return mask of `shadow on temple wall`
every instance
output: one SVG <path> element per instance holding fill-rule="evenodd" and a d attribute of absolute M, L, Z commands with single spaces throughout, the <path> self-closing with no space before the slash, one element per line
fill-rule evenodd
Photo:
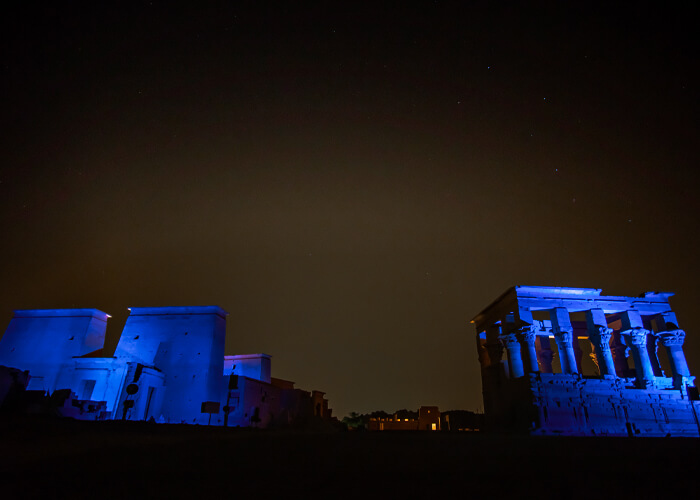
<path fill-rule="evenodd" d="M 0 416 L 6 417 L 35 416 L 60 418 L 65 417 L 83 420 L 105 420 L 107 415 L 105 402 L 79 400 L 76 394 L 69 389 L 56 390 L 52 394 L 41 390 L 26 390 L 31 378 L 29 372 L 5 366 L 0 366 Z"/>

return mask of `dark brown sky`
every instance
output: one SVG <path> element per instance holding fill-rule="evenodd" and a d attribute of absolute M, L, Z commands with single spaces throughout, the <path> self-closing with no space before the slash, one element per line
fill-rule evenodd
<path fill-rule="evenodd" d="M 1 261 L 0 322 L 4 327 L 18 308 L 95 307 L 112 314 L 108 344 L 114 347 L 129 306 L 219 305 L 229 311 L 227 353 L 265 352 L 273 355 L 273 375 L 326 391 L 337 413 L 435 405 L 445 409 L 481 407 L 479 369 L 469 320 L 511 285 L 553 285 L 603 288 L 605 294 L 635 295 L 648 290 L 675 291 L 672 303 L 688 336 L 686 345 L 691 373 L 700 369 L 700 340 L 694 319 L 698 302 L 698 44 L 692 2 L 617 9 L 590 6 L 517 8 L 428 2 L 414 8 L 346 7 L 331 1 L 265 9 L 257 2 L 176 11 L 165 2 L 137 2 L 126 8 L 30 5 L 2 16 L 2 151 L 0 181 Z"/>

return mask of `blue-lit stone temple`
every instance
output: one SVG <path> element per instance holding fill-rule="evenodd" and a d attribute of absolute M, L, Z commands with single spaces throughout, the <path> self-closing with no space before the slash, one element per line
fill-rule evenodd
<path fill-rule="evenodd" d="M 673 293 L 647 292 L 638 297 L 601 295 L 601 289 L 532 286 L 517 286 L 508 290 L 472 320 L 476 328 L 476 345 L 481 368 L 484 408 L 488 425 L 492 430 L 541 435 L 598 436 L 699 436 L 699 404 L 697 391 L 683 352 L 684 334 L 668 302 Z"/>
<path fill-rule="evenodd" d="M 11 394 L 18 384 L 29 412 L 39 412 L 49 396 L 54 400 L 60 395 L 60 404 L 54 406 L 60 415 L 87 420 L 121 419 L 126 420 L 149 420 L 164 423 L 206 424 L 248 427 L 289 426 L 316 417 L 329 420 L 332 413 L 322 391 L 309 392 L 295 388 L 293 382 L 271 377 L 271 356 L 264 354 L 224 355 L 227 312 L 218 306 L 195 306 L 191 307 L 146 307 L 132 308 L 113 355 L 106 355 L 103 348 L 109 315 L 96 309 L 64 309 L 16 310 L 0 343 L 0 394 Z"/>

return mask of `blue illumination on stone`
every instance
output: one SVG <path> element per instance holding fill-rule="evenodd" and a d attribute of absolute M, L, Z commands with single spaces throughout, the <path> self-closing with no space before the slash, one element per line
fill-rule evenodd
<path fill-rule="evenodd" d="M 15 367 L 30 371 L 32 377 L 29 383 L 28 389 L 54 392 L 61 365 L 78 356 L 83 356 L 103 348 L 107 321 L 110 315 L 96 309 L 47 309 L 45 310 L 15 310 L 12 319 L 0 343 L 0 365 Z"/>
<path fill-rule="evenodd" d="M 671 293 L 648 292 L 639 297 L 603 296 L 600 289 L 517 286 L 508 291 L 473 319 L 477 332 L 477 348 L 481 365 L 483 393 L 487 424 L 496 429 L 548 435 L 667 436 L 698 436 L 700 402 L 682 350 L 685 332 L 680 329 L 668 302 Z M 583 348 L 589 349 L 594 373 L 584 373 Z M 669 376 L 665 376 L 658 353 L 659 344 L 665 349 Z M 629 367 L 630 356 L 634 369 Z"/>
<path fill-rule="evenodd" d="M 17 310 L 0 343 L 0 364 L 30 372 L 29 388 L 50 393 L 65 392 L 69 417 L 90 419 L 153 420 L 157 422 L 265 427 L 269 425 L 289 425 L 314 415 L 314 404 L 320 409 L 316 416 L 329 418 L 331 413 L 321 391 L 309 392 L 294 388 L 293 382 L 271 378 L 271 356 L 263 354 L 224 356 L 227 312 L 217 306 L 132 308 L 113 356 L 105 358 L 102 352 L 108 315 L 95 309 L 45 310 Z"/>

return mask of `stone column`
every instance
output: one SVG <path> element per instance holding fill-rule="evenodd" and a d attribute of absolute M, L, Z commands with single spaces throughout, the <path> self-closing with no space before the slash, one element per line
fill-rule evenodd
<path fill-rule="evenodd" d="M 481 343 L 481 338 L 477 335 L 476 343 L 478 358 L 482 371 L 490 365 L 490 361 L 489 357 L 488 352 L 485 345 Z"/>
<path fill-rule="evenodd" d="M 567 374 L 571 374 L 578 373 L 573 345 L 573 333 L 571 329 L 557 329 L 555 332 L 555 341 L 557 342 L 557 346 L 559 350 L 562 373 Z"/>
<path fill-rule="evenodd" d="M 522 348 L 525 370 L 528 372 L 538 372 L 539 370 L 535 341 L 537 336 L 536 334 L 539 328 L 533 325 L 530 325 L 519 328 L 517 336 Z"/>
<path fill-rule="evenodd" d="M 523 361 L 522 361 L 520 344 L 515 333 L 507 333 L 499 335 L 499 338 L 506 349 L 510 368 L 510 376 L 513 378 L 518 378 L 524 375 Z"/>
<path fill-rule="evenodd" d="M 628 347 L 623 343 L 621 335 L 619 331 L 613 331 L 613 335 L 611 345 L 611 349 L 616 372 L 617 375 L 624 378 L 628 376 L 629 366 L 627 361 L 628 351 Z"/>
<path fill-rule="evenodd" d="M 621 333 L 625 339 L 627 345 L 631 348 L 634 359 L 637 378 L 637 385 L 641 388 L 648 388 L 654 385 L 655 378 L 646 345 L 647 341 L 647 336 L 650 332 L 644 328 L 641 317 L 638 311 L 626 311 L 621 314 L 622 328 Z"/>
<path fill-rule="evenodd" d="M 485 349 L 488 355 L 490 366 L 496 366 L 500 364 L 502 357 L 503 352 L 503 348 L 501 344 L 492 342 L 484 345 Z"/>
<path fill-rule="evenodd" d="M 647 337 L 647 351 L 650 361 L 654 375 L 658 377 L 663 377 L 664 375 L 663 371 L 662 371 L 658 357 L 658 342 L 659 340 L 656 334 L 649 329 L 650 333 Z"/>
<path fill-rule="evenodd" d="M 613 329 L 602 326 L 598 326 L 595 330 L 588 331 L 594 350 L 595 358 L 601 375 L 606 378 L 616 378 L 616 373 L 615 365 L 610 346 L 610 340 L 612 336 Z"/>
<path fill-rule="evenodd" d="M 622 332 L 631 348 L 635 363 L 637 378 L 637 383 L 640 388 L 649 388 L 653 385 L 655 378 L 646 347 L 646 344 L 648 331 L 640 327 L 641 328 L 627 330 Z"/>
<path fill-rule="evenodd" d="M 661 332 L 658 334 L 662 344 L 667 350 L 669 359 L 671 366 L 674 388 L 681 389 L 684 377 L 689 377 L 690 375 L 682 347 L 684 342 L 685 334 L 684 330 L 677 329 Z"/>
<path fill-rule="evenodd" d="M 552 328 L 559 351 L 562 374 L 573 374 L 578 372 L 573 345 L 573 329 L 571 325 L 568 310 L 565 308 L 553 308 L 550 313 L 552 324 Z"/>
<path fill-rule="evenodd" d="M 484 406 L 485 411 L 490 414 L 499 406 L 499 396 L 500 386 L 503 380 L 509 376 L 506 371 L 502 360 L 503 348 L 495 333 L 498 327 L 489 326 L 486 330 L 486 342 L 483 348 L 488 359 L 486 364 L 482 366 L 482 386 Z"/>
<path fill-rule="evenodd" d="M 554 355 L 553 351 L 551 349 L 550 341 L 548 335 L 539 335 L 538 340 L 540 345 L 539 356 L 539 361 L 540 369 L 541 373 L 553 373 L 552 363 Z"/>
<path fill-rule="evenodd" d="M 503 359 L 503 346 L 499 338 L 501 331 L 500 325 L 492 324 L 486 326 L 486 342 L 485 347 L 488 354 L 491 370 L 496 374 L 497 380 L 499 380 L 504 377 L 509 378 L 508 361 Z"/>
<path fill-rule="evenodd" d="M 599 369 L 601 376 L 608 378 L 614 378 L 616 375 L 615 365 L 610 346 L 610 340 L 612 336 L 613 330 L 607 327 L 607 322 L 603 309 L 593 309 L 586 312 L 586 319 L 589 338 L 593 347 L 593 352 L 592 356 Z"/>
<path fill-rule="evenodd" d="M 494 342 L 486 343 L 484 347 L 488 355 L 489 363 L 489 369 L 493 373 L 497 380 L 504 376 L 508 377 L 507 368 L 502 366 L 502 361 L 503 347 L 500 342 L 497 340 Z"/>

